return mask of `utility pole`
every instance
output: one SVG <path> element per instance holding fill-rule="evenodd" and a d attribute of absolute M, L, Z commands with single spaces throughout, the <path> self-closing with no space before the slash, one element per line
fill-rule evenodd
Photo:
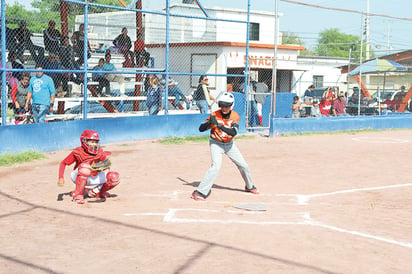
<path fill-rule="evenodd" d="M 388 21 L 388 25 L 387 38 L 387 54 L 388 56 L 391 52 L 390 39 L 390 21 Z"/>
<path fill-rule="evenodd" d="M 366 11 L 365 30 L 365 38 L 366 42 L 365 43 L 366 47 L 365 54 L 366 60 L 369 60 L 370 58 L 370 17 L 369 15 L 370 11 L 369 4 L 369 0 L 366 0 Z M 366 87 L 369 88 L 370 80 L 370 76 L 368 75 L 366 75 L 365 84 L 366 82 Z"/>

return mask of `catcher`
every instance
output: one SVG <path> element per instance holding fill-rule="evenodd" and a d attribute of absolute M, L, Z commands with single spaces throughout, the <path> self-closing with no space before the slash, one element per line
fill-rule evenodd
<path fill-rule="evenodd" d="M 119 173 L 117 172 L 109 171 L 111 163 L 108 157 L 111 153 L 102 149 L 99 144 L 100 139 L 98 133 L 92 130 L 84 130 L 80 137 L 81 146 L 76 148 L 60 163 L 59 172 L 58 186 L 64 186 L 64 175 L 65 167 L 75 163 L 74 168 L 71 174 L 71 178 L 75 185 L 75 190 L 71 192 L 72 199 L 79 204 L 84 204 L 84 190 L 89 197 L 95 197 L 106 198 L 110 196 L 110 195 L 107 191 L 119 184 Z"/>

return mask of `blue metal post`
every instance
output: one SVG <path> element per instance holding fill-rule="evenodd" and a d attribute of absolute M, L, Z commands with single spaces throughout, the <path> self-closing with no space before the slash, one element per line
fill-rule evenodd
<path fill-rule="evenodd" d="M 87 79 L 88 59 L 88 10 L 89 6 L 88 4 L 88 0 L 86 0 L 84 6 L 84 44 L 83 57 L 84 61 L 83 66 L 83 73 L 84 77 L 83 86 L 83 96 L 84 100 L 83 109 L 83 119 L 86 120 L 87 118 L 88 101 L 87 100 L 87 89 L 88 91 L 87 85 L 88 81 Z"/>
<path fill-rule="evenodd" d="M 1 39 L 2 43 L 1 44 L 1 77 L 2 75 L 1 80 L 2 85 L 1 92 L 1 101 L 2 109 L 1 107 L 2 126 L 6 125 L 7 105 L 7 96 L 6 75 L 6 31 L 5 33 L 6 27 L 6 8 L 5 0 L 1 0 Z"/>
<path fill-rule="evenodd" d="M 165 115 L 169 114 L 168 113 L 168 98 L 169 90 L 168 86 L 169 72 L 169 44 L 170 34 L 169 36 L 170 26 L 170 0 L 166 0 L 166 30 L 165 51 L 165 68 L 166 72 L 165 77 L 165 90 L 164 107 Z"/>
<path fill-rule="evenodd" d="M 250 0 L 248 0 L 247 13 L 247 19 L 246 40 L 246 47 L 245 51 L 246 57 L 244 76 L 245 74 L 244 81 L 244 90 L 246 98 L 245 103 L 246 101 L 245 108 L 245 112 L 246 116 L 248 116 L 249 115 L 248 110 L 248 96 L 249 92 L 251 92 L 249 89 L 249 76 L 248 78 L 249 72 L 249 50 L 250 30 L 250 9 L 251 5 Z M 248 117 L 245 118 L 246 127 L 247 127 L 248 121 Z"/>

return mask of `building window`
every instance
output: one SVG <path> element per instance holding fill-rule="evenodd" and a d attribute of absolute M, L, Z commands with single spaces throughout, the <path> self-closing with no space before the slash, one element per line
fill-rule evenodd
<path fill-rule="evenodd" d="M 249 40 L 258 41 L 259 41 L 259 23 L 250 23 L 249 38 Z"/>
<path fill-rule="evenodd" d="M 314 88 L 323 87 L 324 80 L 324 76 L 314 75 L 313 78 L 313 85 L 316 87 Z"/>

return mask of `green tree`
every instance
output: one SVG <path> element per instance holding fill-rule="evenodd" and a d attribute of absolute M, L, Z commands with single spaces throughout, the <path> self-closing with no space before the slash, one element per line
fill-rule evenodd
<path fill-rule="evenodd" d="M 352 48 L 352 58 L 360 58 L 360 37 L 353 35 L 345 34 L 341 32 L 336 28 L 332 28 L 325 30 L 319 34 L 320 38 L 319 39 L 318 44 L 315 49 L 315 54 L 322 56 L 344 57 L 348 58 L 351 46 Z M 363 57 L 365 54 L 365 45 L 363 51 Z M 371 52 L 371 56 L 374 56 L 373 52 Z"/>
<path fill-rule="evenodd" d="M 282 35 L 282 45 L 295 45 L 304 46 L 304 42 L 294 33 L 288 32 L 283 32 Z"/>
<path fill-rule="evenodd" d="M 61 21 L 60 14 L 60 0 L 34 0 L 31 4 L 33 9 L 27 10 L 23 5 L 16 3 L 12 5 L 6 5 L 7 9 L 6 17 L 7 19 L 7 26 L 11 28 L 17 28 L 20 22 L 24 20 L 26 21 L 28 29 L 34 33 L 42 33 L 47 26 L 47 22 L 54 19 L 57 23 Z M 84 6 L 77 4 L 67 2 L 68 10 L 68 20 L 70 25 L 73 25 L 75 19 L 75 15 L 80 15 L 84 13 Z M 89 0 L 89 3 L 97 3 L 102 5 L 117 6 L 121 6 L 119 0 Z M 101 8 L 102 7 L 89 6 L 89 13 L 97 13 L 113 11 L 113 9 Z M 122 0 L 126 5 L 130 4 L 132 0 Z M 59 24 L 57 24 L 55 28 L 59 29 Z"/>
<path fill-rule="evenodd" d="M 45 12 L 60 12 L 60 1 L 56 0 L 35 0 L 31 3 L 33 7 Z M 84 13 L 84 7 L 83 5 L 67 2 L 68 6 L 68 12 L 69 16 L 80 15 Z M 89 0 L 88 3 L 95 4 L 107 5 L 112 6 L 123 7 L 119 0 Z M 110 11 L 112 10 L 100 7 L 92 6 L 92 4 L 89 8 L 89 13 L 100 13 Z M 132 0 L 122 0 L 126 5 L 130 4 Z"/>

